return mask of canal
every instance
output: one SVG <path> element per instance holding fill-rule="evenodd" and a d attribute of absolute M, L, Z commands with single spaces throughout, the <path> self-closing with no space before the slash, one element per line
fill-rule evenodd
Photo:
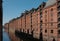
<path fill-rule="evenodd" d="M 15 31 L 15 34 L 13 34 L 11 33 L 11 35 L 8 35 L 8 33 L 4 31 L 4 29 L 3 29 L 3 41 L 11 41 L 12 40 L 12 41 L 43 41 L 42 38 L 39 39 L 33 38 L 33 36 L 22 32 Z M 9 36 L 11 37 L 9 38 Z M 11 39 L 10 39 L 11 38 Z"/>
<path fill-rule="evenodd" d="M 11 41 L 7 32 L 4 31 L 4 28 L 3 30 L 3 41 Z"/>

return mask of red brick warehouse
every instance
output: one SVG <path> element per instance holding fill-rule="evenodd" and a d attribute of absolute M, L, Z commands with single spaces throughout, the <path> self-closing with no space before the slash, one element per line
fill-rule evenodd
<path fill-rule="evenodd" d="M 15 33 L 15 29 L 16 30 L 26 33 L 34 35 L 33 36 L 33 37 L 38 39 L 42 36 L 40 35 L 42 32 L 43 41 L 60 41 L 60 0 L 49 0 L 45 3 L 44 1 L 41 5 L 40 4 L 38 8 L 32 8 L 32 9 L 28 11 L 28 10 L 23 13 L 22 14 L 21 16 L 11 20 L 8 24 L 6 22 L 5 27 L 10 29 L 9 30 L 9 31 Z M 7 26 L 8 25 L 10 26 Z M 7 30 L 8 32 L 8 29 Z M 34 33 L 32 33 L 32 32 L 33 32 Z"/>

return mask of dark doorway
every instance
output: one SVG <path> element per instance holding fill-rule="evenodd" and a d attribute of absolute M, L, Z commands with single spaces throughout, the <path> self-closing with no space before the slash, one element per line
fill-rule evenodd
<path fill-rule="evenodd" d="M 29 33 L 29 28 L 27 31 L 28 35 Z"/>
<path fill-rule="evenodd" d="M 33 38 L 33 31 L 31 31 L 32 35 Z"/>
<path fill-rule="evenodd" d="M 40 41 L 43 41 L 42 31 L 40 34 Z"/>
<path fill-rule="evenodd" d="M 55 39 L 52 40 L 55 41 Z"/>

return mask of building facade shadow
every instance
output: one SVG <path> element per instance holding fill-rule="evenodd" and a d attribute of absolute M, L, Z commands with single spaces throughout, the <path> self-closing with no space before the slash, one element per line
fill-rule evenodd
<path fill-rule="evenodd" d="M 16 30 L 15 33 L 16 37 L 17 37 L 23 40 L 24 41 L 43 41 L 42 38 L 42 36 L 39 38 L 41 39 L 34 38 L 32 34 L 31 35 L 23 32 L 20 32 Z M 41 35 L 42 35 L 42 33 L 40 34 Z"/>

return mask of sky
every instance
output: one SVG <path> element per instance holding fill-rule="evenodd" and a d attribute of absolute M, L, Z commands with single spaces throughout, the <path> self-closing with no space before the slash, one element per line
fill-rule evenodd
<path fill-rule="evenodd" d="M 46 2 L 48 0 L 3 0 L 2 7 L 3 5 L 3 26 L 6 22 L 7 24 L 11 19 L 19 17 L 21 14 L 22 13 L 26 10 L 31 10 L 33 8 L 37 8 L 42 2 Z"/>

